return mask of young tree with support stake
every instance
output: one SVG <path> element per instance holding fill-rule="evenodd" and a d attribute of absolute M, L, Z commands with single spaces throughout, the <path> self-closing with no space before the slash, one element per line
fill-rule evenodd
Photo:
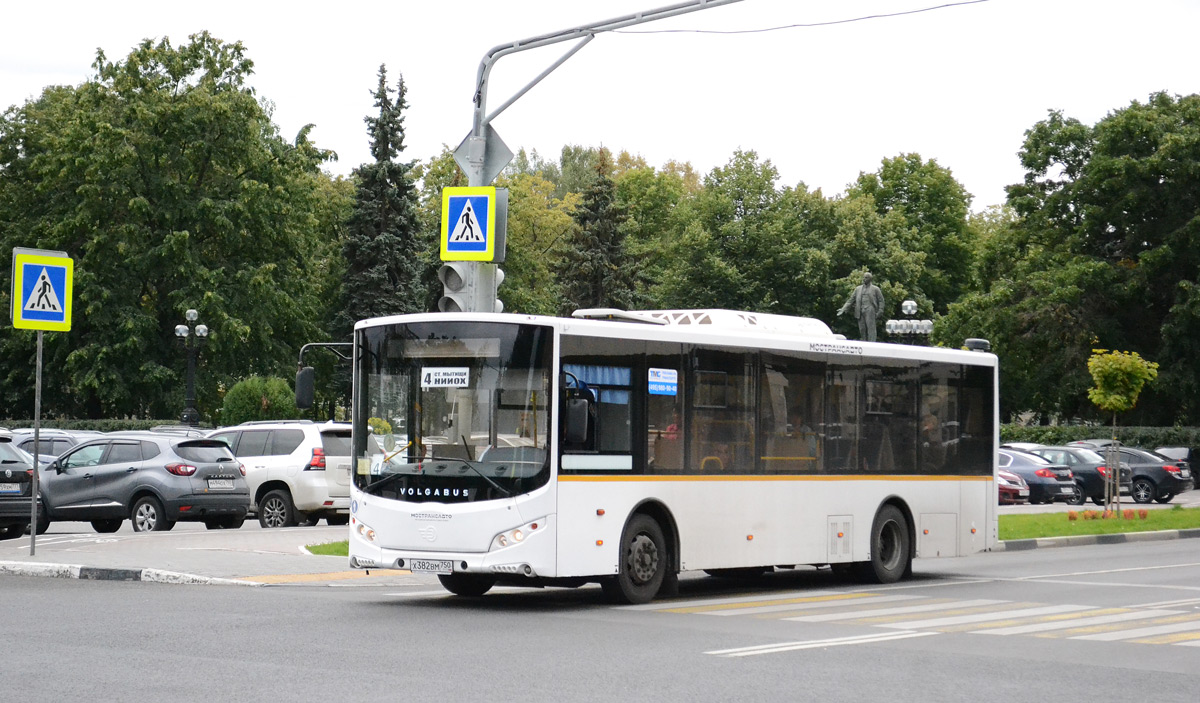
<path fill-rule="evenodd" d="M 1139 395 L 1145 384 L 1154 381 L 1158 374 L 1158 364 L 1144 359 L 1135 352 L 1093 350 L 1093 355 L 1089 358 L 1087 367 L 1096 385 L 1088 390 L 1088 398 L 1103 412 L 1113 413 L 1113 443 L 1109 446 L 1106 459 L 1109 470 L 1106 480 L 1105 503 L 1106 510 L 1111 509 L 1112 503 L 1116 503 L 1118 516 L 1120 515 L 1119 470 L 1119 455 L 1116 448 L 1116 414 L 1131 410 L 1135 406 Z"/>

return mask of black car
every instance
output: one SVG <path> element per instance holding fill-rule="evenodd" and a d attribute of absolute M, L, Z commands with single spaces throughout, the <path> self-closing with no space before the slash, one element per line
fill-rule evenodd
<path fill-rule="evenodd" d="M 14 446 L 9 436 L 0 437 L 0 540 L 20 537 L 30 525 L 31 512 L 32 460 L 28 456 Z"/>
<path fill-rule="evenodd" d="M 1098 505 L 1103 505 L 1105 496 L 1105 482 L 1109 476 L 1102 450 L 1094 450 L 1083 447 L 1055 446 L 1042 446 L 1027 450 L 1057 464 L 1062 464 L 1070 468 L 1079 491 L 1077 495 L 1066 501 L 1071 505 L 1080 505 L 1089 499 Z M 1118 461 L 1120 465 L 1119 482 L 1121 495 L 1127 495 L 1131 492 L 1132 476 L 1130 467 Z"/>
<path fill-rule="evenodd" d="M 1021 476 L 1029 486 L 1029 504 L 1050 503 L 1058 500 L 1067 501 L 1076 496 L 1077 490 L 1071 470 L 1065 465 L 1052 463 L 1038 455 L 1018 449 L 1004 448 L 999 450 L 999 468 Z"/>
<path fill-rule="evenodd" d="M 1148 503 L 1152 501 L 1167 503 L 1177 495 L 1192 489 L 1194 485 L 1194 478 L 1188 465 L 1148 450 L 1120 446 L 1121 462 L 1129 465 L 1132 472 L 1132 485 L 1131 494 L 1134 501 L 1138 503 Z"/>
<path fill-rule="evenodd" d="M 89 521 L 98 533 L 116 532 L 126 518 L 132 520 L 134 531 L 169 530 L 179 521 L 203 521 L 209 529 L 241 527 L 250 506 L 250 497 L 243 466 L 233 455 L 226 444 L 217 440 L 145 432 L 137 434 L 125 434 L 83 442 L 41 469 L 40 493 L 49 521 Z"/>
<path fill-rule="evenodd" d="M 1181 465 L 1186 465 L 1186 468 L 1192 469 L 1192 465 L 1200 458 L 1200 451 L 1195 448 L 1176 446 L 1165 446 L 1155 448 L 1154 452 L 1173 460 Z M 1193 472 L 1193 481 L 1195 481 L 1195 476 Z"/>

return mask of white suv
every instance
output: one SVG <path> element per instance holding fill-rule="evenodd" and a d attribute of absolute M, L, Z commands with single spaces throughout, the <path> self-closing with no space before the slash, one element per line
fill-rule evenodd
<path fill-rule="evenodd" d="M 252 498 L 252 509 L 257 513 L 260 525 L 265 528 L 293 526 L 301 522 L 312 526 L 323 516 L 330 525 L 347 524 L 349 517 L 351 431 L 349 423 L 324 422 L 319 424 L 308 420 L 249 422 L 211 432 L 208 436 L 226 442 L 246 468 L 246 478 Z"/>

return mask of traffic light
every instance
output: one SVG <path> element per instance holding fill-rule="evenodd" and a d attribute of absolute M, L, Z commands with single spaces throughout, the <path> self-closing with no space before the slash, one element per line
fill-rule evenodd
<path fill-rule="evenodd" d="M 504 272 L 494 264 L 479 262 L 447 262 L 439 269 L 438 276 L 443 285 L 443 295 L 439 300 L 438 307 L 441 312 L 503 312 L 503 303 L 496 298 L 496 290 L 504 278 Z"/>

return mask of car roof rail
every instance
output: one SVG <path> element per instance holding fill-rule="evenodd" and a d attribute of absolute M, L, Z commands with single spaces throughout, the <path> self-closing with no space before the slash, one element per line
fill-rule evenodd
<path fill-rule="evenodd" d="M 276 424 L 314 424 L 312 420 L 306 419 L 285 419 L 281 420 L 269 420 L 249 421 L 241 423 L 241 425 L 253 425 Z"/>

